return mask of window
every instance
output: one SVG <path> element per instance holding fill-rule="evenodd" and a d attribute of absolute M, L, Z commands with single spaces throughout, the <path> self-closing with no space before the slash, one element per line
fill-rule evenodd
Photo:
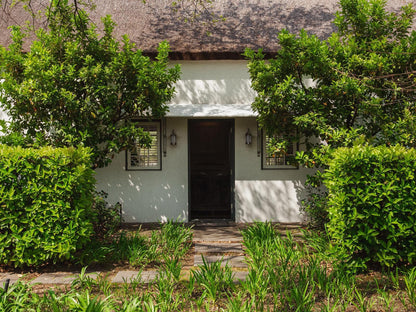
<path fill-rule="evenodd" d="M 135 147 L 131 150 L 127 152 L 127 170 L 161 170 L 161 158 L 160 129 L 160 122 L 141 122 L 137 125 L 143 128 L 144 131 L 149 132 L 152 142 L 150 147 L 141 147 L 140 144 L 135 144 Z"/>
<path fill-rule="evenodd" d="M 262 148 L 262 169 L 297 169 L 298 166 L 295 160 L 295 155 L 298 148 L 298 144 L 296 143 L 283 144 L 281 138 L 277 137 L 270 137 L 263 133 Z"/>

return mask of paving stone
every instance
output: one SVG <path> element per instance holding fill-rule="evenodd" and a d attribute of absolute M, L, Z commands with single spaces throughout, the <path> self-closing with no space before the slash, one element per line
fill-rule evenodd
<path fill-rule="evenodd" d="M 195 243 L 195 253 L 199 254 L 204 253 L 242 253 L 243 251 L 241 243 Z"/>
<path fill-rule="evenodd" d="M 38 284 L 36 283 L 45 284 L 71 284 L 75 279 L 79 277 L 79 273 L 75 272 L 70 273 L 66 272 L 56 272 L 52 273 L 46 273 L 42 274 L 36 278 L 31 281 L 32 284 Z M 90 272 L 92 273 L 88 273 L 85 275 L 94 280 L 97 278 L 100 273 L 101 272 Z"/>
<path fill-rule="evenodd" d="M 233 272 L 234 275 L 233 279 L 236 283 L 237 282 L 245 281 L 249 272 L 247 271 L 237 271 Z"/>
<path fill-rule="evenodd" d="M 196 226 L 194 230 L 193 238 L 194 242 L 242 242 L 242 237 L 240 231 L 237 227 L 233 226 Z"/>
<path fill-rule="evenodd" d="M 10 280 L 9 285 L 10 285 L 17 282 L 19 279 L 23 277 L 23 275 L 22 274 L 8 273 L 0 273 L 0 287 L 4 288 L 4 284 L 8 278 Z"/>
<path fill-rule="evenodd" d="M 208 256 L 204 256 L 206 262 L 211 263 L 217 261 L 221 261 L 223 267 L 224 266 L 225 266 L 227 262 L 230 267 L 241 268 L 246 268 L 247 264 L 243 262 L 244 260 L 244 256 L 238 255 L 217 256 L 213 256 L 207 255 Z M 195 255 L 194 258 L 194 266 L 203 265 L 202 255 Z"/>
<path fill-rule="evenodd" d="M 131 283 L 131 281 L 137 279 L 139 274 L 140 274 L 140 271 L 119 271 L 116 275 L 112 280 L 113 283 Z M 158 275 L 158 271 L 154 270 L 149 270 L 151 271 L 145 271 L 141 272 L 140 279 L 141 283 L 148 283 L 156 279 L 157 275 Z"/>

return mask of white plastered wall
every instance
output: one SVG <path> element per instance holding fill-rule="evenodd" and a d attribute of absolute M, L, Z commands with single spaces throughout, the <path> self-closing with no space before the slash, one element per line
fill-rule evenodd
<path fill-rule="evenodd" d="M 270 221 L 290 223 L 295 222 L 302 222 L 304 219 L 299 210 L 300 203 L 304 195 L 304 184 L 308 169 L 284 169 L 262 170 L 261 165 L 261 157 L 257 156 L 257 131 L 256 120 L 253 118 L 237 118 L 235 124 L 235 214 L 236 222 Z M 246 145 L 244 141 L 244 136 L 248 128 L 252 134 L 253 138 L 252 144 Z"/>
<path fill-rule="evenodd" d="M 188 174 L 187 135 L 186 131 L 187 127 L 187 123 L 186 119 L 180 118 L 168 118 L 166 126 L 168 135 L 174 129 L 177 136 L 177 146 L 172 146 L 167 144 L 166 152 L 166 157 L 162 156 L 162 170 L 154 171 L 145 170 L 135 171 L 125 171 L 126 154 L 124 152 L 117 155 L 110 166 L 96 170 L 97 190 L 105 190 L 109 195 L 107 201 L 111 203 L 120 202 L 122 206 L 123 218 L 125 222 L 156 222 L 165 221 L 169 219 L 188 221 Z"/>
<path fill-rule="evenodd" d="M 0 120 L 6 121 L 6 122 L 10 121 L 10 117 L 6 114 L 7 113 L 3 111 L 1 107 L 0 108 Z M 0 124 L 0 135 L 2 135 L 2 128 Z"/>
<path fill-rule="evenodd" d="M 298 222 L 304 220 L 299 213 L 299 204 L 301 200 L 306 173 L 305 169 L 293 170 L 261 170 L 261 157 L 257 157 L 257 128 L 256 119 L 250 107 L 255 95 L 250 87 L 246 61 L 189 61 L 183 63 L 181 79 L 177 84 L 177 93 L 170 106 L 170 111 L 166 120 L 166 132 L 169 136 L 173 128 L 177 136 L 177 145 L 173 147 L 167 144 L 167 156 L 162 158 L 162 171 L 125 171 L 125 153 L 118 154 L 109 167 L 97 170 L 97 189 L 109 192 L 109 203 L 121 202 L 123 207 L 123 215 L 126 222 L 155 222 L 174 219 L 188 220 L 188 141 L 187 125 L 189 118 L 235 118 L 235 222 L 267 221 Z M 253 136 L 252 145 L 246 145 L 244 139 L 248 127 Z"/>
<path fill-rule="evenodd" d="M 0 107 L 0 120 L 4 120 L 7 121 L 9 120 L 9 116 L 3 111 L 2 111 Z"/>

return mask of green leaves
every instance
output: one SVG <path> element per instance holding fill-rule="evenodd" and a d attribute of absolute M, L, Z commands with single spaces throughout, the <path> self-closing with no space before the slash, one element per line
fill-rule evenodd
<path fill-rule="evenodd" d="M 415 11 L 410 5 L 402 8 L 399 12 L 388 12 L 385 0 L 340 0 L 340 9 L 334 22 L 337 29 L 328 39 L 322 40 L 302 30 L 297 34 L 292 34 L 283 29 L 279 34 L 280 49 L 272 60 L 266 60 L 263 53 L 246 50 L 245 55 L 249 60 L 249 73 L 257 96 L 252 106 L 257 113 L 260 126 L 271 136 L 283 136 L 296 131 L 299 135 L 293 140 L 298 140 L 302 152 L 297 157 L 300 163 L 309 168 L 313 167 L 320 169 L 314 177 L 309 178 L 309 200 L 305 201 L 303 208 L 316 224 L 322 227 L 327 219 L 326 192 L 317 188 L 323 183 L 319 175 L 327 168 L 334 149 L 364 144 L 393 146 L 399 144 L 409 147 L 416 147 L 416 94 L 414 73 L 412 69 L 416 61 L 416 34 L 412 28 Z"/>
<path fill-rule="evenodd" d="M 386 10 L 385 1 L 340 0 L 341 9 L 337 14 L 335 24 L 339 29 L 329 39 L 322 40 L 303 31 L 296 35 L 284 30 L 279 33 L 280 49 L 274 59 L 265 62 L 263 54 L 247 50 L 245 56 L 250 60 L 249 69 L 254 89 L 259 93 L 252 108 L 259 114 L 260 125 L 271 135 L 280 133 L 288 128 L 299 127 L 305 138 L 316 137 L 328 143 L 327 128 L 337 131 L 349 131 L 360 127 L 367 138 L 375 138 L 386 143 L 381 135 L 385 126 L 392 127 L 395 122 L 403 119 L 414 118 L 415 113 L 414 106 L 408 111 L 409 102 L 415 101 L 413 73 L 409 70 L 416 61 L 416 38 L 410 28 L 415 12 L 410 6 L 404 8 L 398 13 L 391 13 Z M 340 137 L 338 141 L 331 140 L 331 145 L 342 146 L 343 141 Z M 280 116 L 285 116 L 286 122 L 282 122 Z M 410 134 L 415 138 L 415 131 Z"/>
<path fill-rule="evenodd" d="M 162 118 L 168 109 L 165 103 L 172 98 L 174 91 L 174 83 L 179 77 L 179 66 L 168 66 L 169 45 L 165 42 L 161 43 L 155 61 L 144 55 L 125 35 L 120 43 L 113 37 L 114 23 L 109 16 L 103 17 L 104 35 L 100 37 L 85 12 L 78 8 L 77 14 L 73 14 L 73 3 L 58 1 L 53 3 L 47 13 L 49 22 L 47 30 L 39 30 L 28 51 L 23 51 L 24 32 L 15 26 L 13 33 L 13 42 L 9 49 L 0 49 L 0 82 L 2 90 L 0 105 L 12 119 L 9 133 L 21 133 L 32 140 L 25 145 L 43 145 L 48 144 L 56 147 L 75 146 L 79 145 L 91 147 L 95 161 L 95 166 L 104 166 L 110 162 L 113 154 L 130 147 L 143 133 L 135 130 L 131 120 L 139 117 L 146 118 Z M 12 141 L 6 137 L 3 142 Z M 38 140 L 41 135 L 43 140 Z"/>
<path fill-rule="evenodd" d="M 86 245 L 93 232 L 91 210 L 95 181 L 91 167 L 91 149 L 81 148 L 53 149 L 49 147 L 38 149 L 26 149 L 19 147 L 0 146 L 0 263 L 17 267 L 26 266 L 37 266 L 50 262 L 56 262 L 75 258 L 75 251 Z"/>
<path fill-rule="evenodd" d="M 375 264 L 387 267 L 414 262 L 413 254 L 416 247 L 416 230 L 415 225 L 416 209 L 416 182 L 413 175 L 416 170 L 416 150 L 398 146 L 386 147 L 357 146 L 352 148 L 339 148 L 334 154 L 324 175 L 324 181 L 329 193 L 328 209 L 330 221 L 327 226 L 331 236 L 341 250 L 348 255 L 347 264 L 362 269 Z"/>

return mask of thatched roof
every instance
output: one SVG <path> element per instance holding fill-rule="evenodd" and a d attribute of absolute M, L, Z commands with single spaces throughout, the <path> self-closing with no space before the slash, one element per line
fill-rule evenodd
<path fill-rule="evenodd" d="M 111 14 L 117 25 L 115 33 L 118 38 L 127 33 L 142 51 L 150 53 L 154 52 L 158 43 L 163 40 L 169 41 L 174 58 L 183 58 L 187 59 L 200 58 L 206 59 L 213 58 L 239 58 L 246 47 L 257 49 L 262 47 L 265 52 L 272 53 L 278 49 L 277 32 L 285 28 L 292 32 L 297 32 L 302 28 L 322 38 L 326 37 L 335 30 L 332 23 L 335 11 L 339 8 L 336 0 L 216 0 L 207 11 L 201 10 L 201 15 L 193 22 L 184 22 L 183 17 L 188 16 L 194 7 L 186 7 L 186 0 L 184 5 L 176 9 L 171 6 L 172 0 L 149 0 L 145 3 L 141 0 L 95 0 L 96 10 L 91 14 L 91 18 L 99 24 L 99 17 L 107 14 Z M 9 24 L 22 23 L 28 17 L 20 10 L 16 8 L 6 12 L 2 10 L 0 21 L 0 44 L 6 45 L 10 43 L 9 34 L 5 29 Z M 388 0 L 388 8 L 395 11 L 411 1 L 416 7 L 416 0 Z M 222 15 L 225 19 L 212 24 L 213 17 L 207 12 L 214 13 L 214 18 Z M 36 8 L 36 2 L 48 3 L 46 0 L 33 0 L 32 5 Z"/>

